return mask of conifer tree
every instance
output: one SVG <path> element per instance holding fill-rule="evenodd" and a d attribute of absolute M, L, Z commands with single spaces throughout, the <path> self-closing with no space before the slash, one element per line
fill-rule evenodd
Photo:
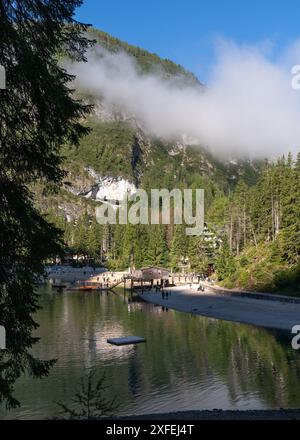
<path fill-rule="evenodd" d="M 229 277 L 234 273 L 236 269 L 236 265 L 234 257 L 231 251 L 230 250 L 228 243 L 226 239 L 224 239 L 223 244 L 220 249 L 217 256 L 216 261 L 216 269 L 217 275 L 219 280 L 223 280 Z"/>
<path fill-rule="evenodd" d="M 179 262 L 187 257 L 189 244 L 189 236 L 187 236 L 185 231 L 186 225 L 179 224 L 174 226 L 174 234 L 172 239 L 170 252 L 171 266 L 174 269 L 176 269 Z"/>
<path fill-rule="evenodd" d="M 37 276 L 43 274 L 43 260 L 58 253 L 61 247 L 58 231 L 36 211 L 28 185 L 38 181 L 59 183 L 64 174 L 60 168 L 61 161 L 60 150 L 63 143 L 78 144 L 79 138 L 88 131 L 79 122 L 89 109 L 81 102 L 74 99 L 70 85 L 72 78 L 59 64 L 58 60 L 64 53 L 76 61 L 84 61 L 84 53 L 89 43 L 82 33 L 88 29 L 73 19 L 74 9 L 82 3 L 77 0 L 51 0 L 47 1 L 29 0 L 0 0 L 0 63 L 6 70 L 6 90 L 0 90 L 0 296 L 0 322 L 6 329 L 6 350 L 0 351 L 0 403 L 4 402 L 9 407 L 19 405 L 13 394 L 14 382 L 25 372 L 35 377 L 42 377 L 48 374 L 53 361 L 40 360 L 32 354 L 31 348 L 39 339 L 32 336 L 32 332 L 38 326 L 32 317 L 38 307 L 38 296 L 33 286 Z"/>
<path fill-rule="evenodd" d="M 87 255 L 88 253 L 88 239 L 89 229 L 90 223 L 88 215 L 85 212 L 85 214 L 77 219 L 74 229 L 74 239 L 73 243 L 74 249 L 75 249 L 77 254 Z"/>
<path fill-rule="evenodd" d="M 90 257 L 98 261 L 100 257 L 102 252 L 102 246 L 103 234 L 102 225 L 98 224 L 98 222 L 94 219 L 91 223 L 88 229 L 87 238 L 87 252 L 89 256 Z"/>
<path fill-rule="evenodd" d="M 148 247 L 150 264 L 162 266 L 167 267 L 169 263 L 169 253 L 167 241 L 166 236 L 166 226 L 161 224 L 157 225 L 153 225 L 149 227 L 149 243 Z"/>
<path fill-rule="evenodd" d="M 283 258 L 290 263 L 295 263 L 299 261 L 300 255 L 300 154 L 299 152 L 294 167 L 289 167 L 289 173 L 286 177 L 285 186 L 286 190 L 284 196 L 283 216 L 282 220 L 283 224 Z"/>

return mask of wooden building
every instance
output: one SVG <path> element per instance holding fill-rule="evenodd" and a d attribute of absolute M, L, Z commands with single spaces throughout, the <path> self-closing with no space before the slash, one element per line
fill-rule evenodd
<path fill-rule="evenodd" d="M 170 272 L 169 270 L 164 268 L 155 266 L 150 266 L 152 267 L 145 267 L 140 269 L 136 269 L 132 270 L 129 277 L 132 281 L 132 286 L 135 281 L 140 282 L 142 286 L 144 284 L 142 283 L 150 282 L 152 286 L 154 282 L 154 280 L 156 280 L 160 281 L 160 284 L 163 285 L 167 284 L 169 282 Z"/>

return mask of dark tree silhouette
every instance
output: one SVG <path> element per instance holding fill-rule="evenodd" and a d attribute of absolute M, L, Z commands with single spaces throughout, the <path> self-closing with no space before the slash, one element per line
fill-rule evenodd
<path fill-rule="evenodd" d="M 116 397 L 110 399 L 105 396 L 106 390 L 111 388 L 106 382 L 107 380 L 105 372 L 98 378 L 97 378 L 95 369 L 90 369 L 80 380 L 74 397 L 71 402 L 72 408 L 61 402 L 56 402 L 66 416 L 60 418 L 67 418 L 74 419 L 78 418 L 91 419 L 113 416 L 115 411 L 119 408 L 120 404 L 116 401 Z"/>
<path fill-rule="evenodd" d="M 34 287 L 35 278 L 43 273 L 43 260 L 58 253 L 60 249 L 60 232 L 35 210 L 29 186 L 38 180 L 51 184 L 60 182 L 64 175 L 60 167 L 61 162 L 60 149 L 63 143 L 68 142 L 75 145 L 88 130 L 79 122 L 90 108 L 74 98 L 70 84 L 72 77 L 58 63 L 65 54 L 77 61 L 85 61 L 84 53 L 90 42 L 86 37 L 87 26 L 73 20 L 74 10 L 82 1 L 62 0 L 0 0 L 0 64 L 6 69 L 6 90 L 0 90 L 0 324 L 6 328 L 6 350 L 0 350 L 0 402 L 11 408 L 19 403 L 13 396 L 14 382 L 24 371 L 37 378 L 47 375 L 54 360 L 41 361 L 31 354 L 30 349 L 38 339 L 32 336 L 32 331 L 38 327 L 33 318 L 38 306 L 38 297 Z"/>

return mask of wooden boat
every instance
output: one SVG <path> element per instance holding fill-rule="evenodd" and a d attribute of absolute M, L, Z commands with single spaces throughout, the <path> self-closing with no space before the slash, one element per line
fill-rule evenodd
<path fill-rule="evenodd" d="M 74 291 L 92 291 L 93 289 L 92 287 L 88 286 L 78 286 L 70 288 L 67 290 Z"/>
<path fill-rule="evenodd" d="M 72 287 L 67 289 L 70 291 L 106 291 L 110 289 L 110 287 L 103 286 L 103 287 L 98 286 L 94 285 L 95 286 L 87 285 L 81 285 L 79 286 Z"/>

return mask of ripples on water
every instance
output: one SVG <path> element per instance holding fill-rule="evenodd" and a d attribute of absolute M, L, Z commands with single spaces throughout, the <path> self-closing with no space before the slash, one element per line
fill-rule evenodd
<path fill-rule="evenodd" d="M 68 404 L 73 396 L 77 381 L 87 368 L 94 367 L 100 372 L 106 370 L 111 386 L 110 395 L 117 395 L 121 403 L 119 414 L 126 414 L 221 408 L 226 409 L 265 409 L 300 406 L 300 355 L 290 347 L 290 335 L 245 325 L 185 314 L 144 303 L 127 303 L 127 299 L 111 293 L 59 293 L 43 290 L 41 296 L 41 309 L 35 319 L 41 324 L 37 334 L 42 340 L 34 349 L 35 354 L 44 359 L 55 358 L 59 360 L 48 377 L 37 381 L 24 376 L 16 385 L 16 397 L 22 401 L 21 408 L 0 415 L 5 418 L 42 418 L 57 415 L 59 410 L 54 401 L 62 401 Z M 106 343 L 107 338 L 128 335 L 144 336 L 148 341 L 144 344 L 116 347 Z"/>

